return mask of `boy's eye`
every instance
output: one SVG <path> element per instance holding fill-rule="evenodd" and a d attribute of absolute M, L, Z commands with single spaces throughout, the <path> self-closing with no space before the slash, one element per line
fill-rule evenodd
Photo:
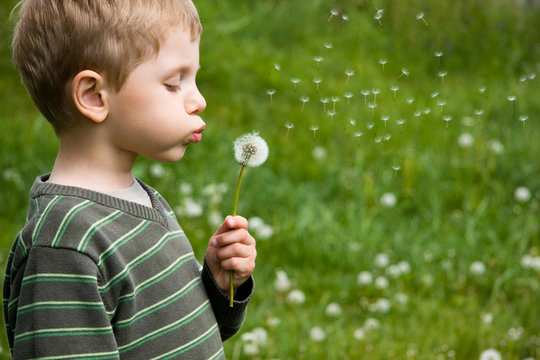
<path fill-rule="evenodd" d="M 165 84 L 165 88 L 166 87 L 168 91 L 175 92 L 179 90 L 180 90 L 180 86 L 179 85 L 171 84 Z"/>

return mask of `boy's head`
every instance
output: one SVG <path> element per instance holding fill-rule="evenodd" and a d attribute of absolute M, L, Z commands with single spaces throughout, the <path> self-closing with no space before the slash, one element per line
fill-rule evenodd
<path fill-rule="evenodd" d="M 70 97 L 70 82 L 77 73 L 84 70 L 93 70 L 103 75 L 110 87 L 117 91 L 121 88 L 131 71 L 140 63 L 158 52 L 160 43 L 167 34 L 167 30 L 174 26 L 182 25 L 194 40 L 199 37 L 202 29 L 196 9 L 191 0 L 24 0 L 19 3 L 20 9 L 20 17 L 16 27 L 13 42 L 13 58 L 16 66 L 20 71 L 22 80 L 38 108 L 52 125 L 56 133 L 60 134 L 70 129 L 78 120 L 77 112 Z"/>

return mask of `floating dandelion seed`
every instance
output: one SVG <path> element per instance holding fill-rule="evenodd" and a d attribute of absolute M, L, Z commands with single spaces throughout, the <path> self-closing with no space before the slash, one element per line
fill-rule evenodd
<path fill-rule="evenodd" d="M 507 97 L 507 99 L 510 103 L 511 105 L 511 109 L 513 112 L 513 103 L 516 101 L 517 97 L 513 95 L 511 95 Z"/>
<path fill-rule="evenodd" d="M 387 134 L 384 136 L 384 140 L 387 141 L 389 141 L 391 139 L 392 135 L 391 134 Z"/>
<path fill-rule="evenodd" d="M 306 96 L 302 96 L 301 95 L 300 100 L 302 103 L 302 108 L 301 108 L 303 112 L 306 103 L 310 101 L 310 98 Z"/>
<path fill-rule="evenodd" d="M 312 59 L 316 62 L 317 69 L 319 72 L 320 68 L 320 63 L 325 59 L 321 56 L 316 56 Z"/>
<path fill-rule="evenodd" d="M 474 111 L 476 116 L 480 117 L 484 114 L 484 110 L 482 109 L 478 109 Z"/>
<path fill-rule="evenodd" d="M 447 103 L 447 102 L 443 100 L 439 100 L 438 99 L 437 104 L 441 109 L 442 112 L 443 108 Z"/>
<path fill-rule="evenodd" d="M 404 68 L 402 68 L 401 71 L 400 75 L 397 77 L 398 79 L 402 77 L 403 76 L 409 76 L 410 73 L 408 69 Z"/>
<path fill-rule="evenodd" d="M 394 95 L 393 96 L 395 101 L 397 92 L 399 90 L 399 86 L 395 85 L 393 85 L 390 89 L 392 92 L 393 90 Z"/>
<path fill-rule="evenodd" d="M 519 121 L 521 121 L 523 125 L 523 128 L 525 128 L 525 123 L 528 119 L 528 115 L 520 115 L 519 117 Z"/>
<path fill-rule="evenodd" d="M 438 64 L 440 68 L 441 65 L 441 57 L 444 55 L 442 51 L 437 51 L 433 54 L 438 58 Z"/>
<path fill-rule="evenodd" d="M 302 81 L 298 78 L 291 78 L 290 80 L 292 84 L 293 82 L 294 92 L 296 93 L 298 83 L 299 83 Z"/>
<path fill-rule="evenodd" d="M 270 103 L 273 104 L 273 95 L 275 94 L 276 90 L 274 89 L 269 89 L 265 92 L 270 96 Z"/>
<path fill-rule="evenodd" d="M 401 125 L 405 124 L 406 122 L 406 120 L 402 119 L 398 119 L 396 122 L 396 124 Z"/>
<path fill-rule="evenodd" d="M 330 16 L 327 21 L 328 22 L 334 17 L 339 15 L 339 11 L 336 9 L 331 9 L 330 12 Z"/>
<path fill-rule="evenodd" d="M 381 143 L 383 139 L 383 138 L 379 136 L 375 138 L 374 141 L 374 142 L 378 144 L 379 143 Z"/>
<path fill-rule="evenodd" d="M 346 85 L 348 86 L 349 81 L 351 76 L 352 76 L 356 73 L 352 70 L 348 69 L 345 72 L 346 77 L 347 75 Z"/>
<path fill-rule="evenodd" d="M 527 81 L 528 79 L 527 75 L 522 75 L 519 80 L 519 81 L 523 83 Z"/>
<path fill-rule="evenodd" d="M 416 19 L 419 20 L 423 21 L 423 22 L 427 27 L 428 25 L 428 24 L 424 17 L 425 16 L 424 12 L 420 12 L 416 15 Z"/>
<path fill-rule="evenodd" d="M 376 89 L 372 89 L 371 92 L 374 96 L 373 98 L 373 102 L 376 103 L 376 98 L 377 94 L 381 93 L 380 92 L 380 89 L 374 88 Z"/>
<path fill-rule="evenodd" d="M 310 128 L 311 131 L 313 131 L 313 137 L 315 140 L 316 135 L 316 131 L 320 128 L 316 125 L 311 125 Z"/>
<path fill-rule="evenodd" d="M 431 110 L 430 108 L 425 108 L 423 111 L 424 114 L 426 115 L 430 114 Z"/>
<path fill-rule="evenodd" d="M 372 111 L 372 117 L 374 117 L 374 113 L 375 109 L 377 106 L 377 104 L 375 103 L 369 103 L 368 106 Z"/>
<path fill-rule="evenodd" d="M 257 132 L 252 132 L 239 137 L 233 142 L 234 155 L 236 160 L 241 166 L 240 172 L 237 185 L 233 210 L 233 216 L 236 216 L 241 183 L 244 171 L 247 166 L 256 167 L 264 163 L 268 157 L 269 151 L 268 145 L 263 138 L 259 136 Z M 234 271 L 229 271 L 230 291 L 230 301 L 229 306 L 233 308 L 234 292 Z"/>
<path fill-rule="evenodd" d="M 344 22 L 345 20 L 345 22 L 349 20 L 349 16 L 347 14 L 343 14 L 341 17 Z"/>
<path fill-rule="evenodd" d="M 412 97 L 406 99 L 407 104 L 411 105 L 412 104 L 413 104 L 415 99 Z"/>
<path fill-rule="evenodd" d="M 373 129 L 374 125 L 373 123 L 368 123 L 366 126 L 368 130 L 369 130 Z"/>
<path fill-rule="evenodd" d="M 447 72 L 445 71 L 441 71 L 439 72 L 438 73 L 438 77 L 442 78 L 441 79 L 441 85 L 444 86 L 444 79 L 447 75 Z"/>
<path fill-rule="evenodd" d="M 389 116 L 387 115 L 383 115 L 382 114 L 381 119 L 384 123 L 384 127 L 386 128 L 386 124 L 389 119 Z"/>
<path fill-rule="evenodd" d="M 422 115 L 422 111 L 420 110 L 418 110 L 414 112 L 414 116 L 416 117 L 420 117 Z"/>
<path fill-rule="evenodd" d="M 362 137 L 363 136 L 363 132 L 359 131 L 361 132 L 355 132 L 354 135 L 356 137 Z"/>
<path fill-rule="evenodd" d="M 327 115 L 330 116 L 332 123 L 334 120 L 334 116 L 337 114 L 336 111 L 332 110 L 330 111 L 329 112 L 328 110 Z"/>
<path fill-rule="evenodd" d="M 285 126 L 287 129 L 287 136 L 289 135 L 290 129 L 291 131 L 294 127 L 294 124 L 292 123 L 286 123 Z"/>
<path fill-rule="evenodd" d="M 333 110 L 331 111 L 336 111 L 336 103 L 340 101 L 340 98 L 336 96 L 332 96 L 331 99 L 331 100 L 333 103 Z"/>
<path fill-rule="evenodd" d="M 322 79 L 320 78 L 316 78 L 311 81 L 315 84 L 316 84 L 316 90 L 318 93 L 319 89 L 319 85 L 322 81 Z"/>
<path fill-rule="evenodd" d="M 333 44 L 331 43 L 325 43 L 324 46 L 326 49 L 331 49 L 333 48 Z"/>
<path fill-rule="evenodd" d="M 382 67 L 382 72 L 384 72 L 385 68 L 385 64 L 387 64 L 387 59 L 383 58 L 382 58 L 378 60 L 378 62 Z"/>
<path fill-rule="evenodd" d="M 396 176 L 398 172 L 399 171 L 401 170 L 401 166 L 397 165 L 393 165 L 395 166 L 392 166 L 392 168 L 395 172 Z"/>
<path fill-rule="evenodd" d="M 352 119 L 349 119 L 349 124 L 352 126 L 356 126 L 357 122 L 356 124 L 356 120 Z"/>
<path fill-rule="evenodd" d="M 343 96 L 347 99 L 347 106 L 351 105 L 350 104 L 350 99 L 354 96 L 353 93 L 349 92 L 345 92 Z"/>
<path fill-rule="evenodd" d="M 528 76 L 529 80 L 531 80 L 531 81 L 535 79 L 536 78 L 536 74 L 534 73 L 530 73 Z"/>
<path fill-rule="evenodd" d="M 452 116 L 448 115 L 444 115 L 442 118 L 446 123 L 446 129 L 448 129 L 448 123 L 453 119 Z"/>
<path fill-rule="evenodd" d="M 280 71 L 281 69 L 281 65 L 276 63 L 275 65 L 274 63 L 274 68 L 276 71 Z"/>
<path fill-rule="evenodd" d="M 327 113 L 326 112 L 326 104 L 330 102 L 330 99 L 326 97 L 320 99 L 321 103 L 323 103 L 323 112 Z"/>
<path fill-rule="evenodd" d="M 369 90 L 365 90 L 365 89 L 361 91 L 361 93 L 364 97 L 364 104 L 367 104 L 367 97 L 370 93 L 370 91 Z"/>
<path fill-rule="evenodd" d="M 437 95 L 438 97 L 440 93 L 438 91 L 434 91 L 436 92 L 431 93 L 430 97 L 433 99 L 437 97 Z"/>
<path fill-rule="evenodd" d="M 384 13 L 384 9 L 378 9 L 376 15 L 375 13 L 374 19 L 378 21 L 381 27 L 383 26 L 381 20 L 383 17 Z"/>

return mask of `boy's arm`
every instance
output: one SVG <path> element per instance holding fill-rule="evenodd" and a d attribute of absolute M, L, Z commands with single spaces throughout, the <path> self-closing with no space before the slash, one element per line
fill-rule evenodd
<path fill-rule="evenodd" d="M 98 286 L 99 272 L 94 262 L 87 256 L 72 250 L 35 246 L 29 250 L 28 258 L 24 267 L 19 269 L 12 277 L 11 284 L 12 293 L 19 294 L 18 298 L 11 298 L 7 321 L 13 333 L 10 345 L 14 359 L 46 357 L 57 358 L 67 358 L 83 356 L 87 358 L 96 357 L 119 358 L 112 328 Z"/>

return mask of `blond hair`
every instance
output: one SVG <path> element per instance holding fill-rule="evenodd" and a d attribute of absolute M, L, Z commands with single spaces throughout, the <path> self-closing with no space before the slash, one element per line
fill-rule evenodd
<path fill-rule="evenodd" d="M 66 86 L 77 73 L 83 70 L 93 70 L 103 75 L 113 89 L 120 90 L 131 71 L 144 60 L 159 51 L 160 42 L 166 35 L 168 27 L 183 26 L 191 35 L 192 40 L 198 38 L 203 30 L 195 7 L 191 0 L 22 0 L 14 10 L 19 9 L 19 19 L 16 26 L 12 45 L 14 62 L 20 73 L 23 82 L 36 105 L 58 134 L 68 130 L 75 120 L 74 107 L 70 99 Z"/>

